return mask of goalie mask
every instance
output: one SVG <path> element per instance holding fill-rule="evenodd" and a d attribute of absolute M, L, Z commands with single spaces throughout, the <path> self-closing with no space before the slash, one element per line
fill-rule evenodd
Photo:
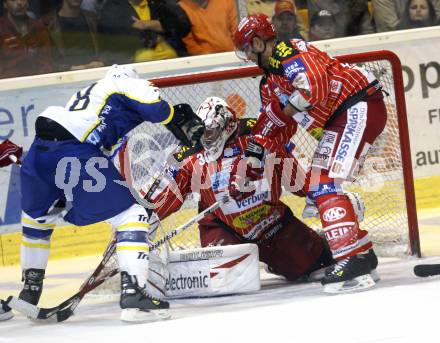
<path fill-rule="evenodd" d="M 216 97 L 209 97 L 200 105 L 196 112 L 197 116 L 201 119 L 204 125 L 205 129 L 200 141 L 207 154 L 205 154 L 209 161 L 215 161 L 221 156 L 225 143 L 235 131 L 237 128 L 237 121 L 235 113 L 223 99 Z"/>

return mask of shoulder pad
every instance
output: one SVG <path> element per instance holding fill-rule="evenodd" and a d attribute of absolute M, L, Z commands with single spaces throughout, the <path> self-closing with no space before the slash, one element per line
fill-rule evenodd
<path fill-rule="evenodd" d="M 243 118 L 239 120 L 239 122 L 237 132 L 237 137 L 243 136 L 244 135 L 248 135 L 250 134 L 253 127 L 254 127 L 257 120 L 256 118 Z"/>
<path fill-rule="evenodd" d="M 272 55 L 270 56 L 268 61 L 269 65 L 269 71 L 274 74 L 283 74 L 284 72 L 282 62 L 283 61 L 295 55 L 299 54 L 299 51 L 292 45 L 290 41 L 278 41 L 275 45 L 272 51 Z"/>
<path fill-rule="evenodd" d="M 201 144 L 197 144 L 197 145 L 193 147 L 183 146 L 180 147 L 179 151 L 173 154 L 174 158 L 179 162 L 181 162 L 186 158 L 198 152 L 203 150 L 203 146 L 202 148 Z"/>
<path fill-rule="evenodd" d="M 120 90 L 127 96 L 136 100 L 143 102 L 152 102 L 156 101 L 160 99 L 160 89 L 148 81 L 143 79 L 137 79 L 127 78 L 125 79 L 115 79 L 114 81 L 117 85 Z"/>

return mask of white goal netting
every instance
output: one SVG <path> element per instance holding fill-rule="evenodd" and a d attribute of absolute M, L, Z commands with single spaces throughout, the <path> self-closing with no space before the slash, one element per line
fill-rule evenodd
<path fill-rule="evenodd" d="M 385 99 L 388 115 L 387 125 L 367 156 L 362 171 L 354 183 L 345 182 L 343 190 L 360 193 L 366 209 L 364 221 L 359 225 L 368 231 L 375 245 L 375 251 L 381 256 L 399 256 L 419 253 L 417 221 L 414 216 L 415 206 L 409 155 L 408 137 L 403 89 L 401 78 L 400 64 L 383 52 L 341 56 L 341 61 L 361 64 L 375 73 L 385 89 L 389 94 Z M 255 117 L 259 112 L 260 102 L 258 88 L 260 78 L 258 68 L 241 68 L 232 70 L 184 75 L 163 79 L 152 80 L 161 88 L 161 96 L 174 104 L 188 103 L 195 109 L 207 96 L 218 96 L 224 98 L 241 117 Z M 130 133 L 125 150 L 116 161 L 120 168 L 125 170 L 125 174 L 132 187 L 139 190 L 152 182 L 156 176 L 164 171 L 166 164 L 173 160 L 170 156 L 177 146 L 177 142 L 164 126 L 144 123 Z M 197 213 L 198 197 L 194 194 L 188 197 L 180 210 L 163 221 L 157 237 L 162 237 L 168 232 L 183 224 Z M 172 239 L 169 246 L 174 250 L 200 247 L 197 225 L 193 225 L 190 229 L 186 230 Z M 302 164 L 309 164 L 317 142 L 305 132 L 299 131 L 292 139 L 297 146 Z M 300 218 L 304 205 L 304 198 L 299 198 L 285 191 L 281 199 L 292 209 L 296 216 Z M 99 287 L 95 294 L 112 296 L 119 294 L 119 281 L 117 277 Z M 314 229 L 321 229 L 320 219 L 306 219 L 305 222 Z M 117 265 L 114 259 L 107 267 L 112 269 Z"/>
<path fill-rule="evenodd" d="M 412 167 L 403 165 L 401 149 L 402 145 L 399 121 L 402 113 L 398 113 L 396 94 L 404 89 L 396 89 L 391 61 L 385 58 L 376 60 L 377 56 L 373 56 L 372 60 L 360 63 L 374 72 L 389 95 L 385 99 L 388 112 L 387 125 L 366 158 L 362 172 L 354 183 L 344 183 L 344 190 L 359 193 L 364 200 L 366 211 L 361 227 L 369 231 L 378 254 L 384 256 L 392 256 L 416 253 L 410 249 L 410 232 L 415 229 L 409 224 L 407 206 L 415 206 L 407 203 L 403 169 Z M 218 96 L 224 98 L 236 111 L 241 117 L 255 117 L 259 112 L 260 102 L 258 88 L 260 77 L 247 76 L 249 68 L 242 68 L 234 71 L 199 74 L 191 74 L 165 80 L 158 79 L 153 81 L 161 87 L 161 96 L 175 104 L 188 103 L 195 109 L 207 96 Z M 129 165 L 129 178 L 135 189 L 139 189 L 150 181 L 152 177 L 163 170 L 169 156 L 174 150 L 177 143 L 171 134 L 162 126 L 145 123 L 135 129 L 129 136 L 126 161 Z M 186 221 L 197 213 L 197 196 L 190 196 L 186 200 L 182 209 L 168 218 L 163 223 L 164 230 L 172 230 Z M 317 142 L 306 133 L 299 131 L 292 139 L 299 150 L 302 163 L 309 164 Z M 174 238 L 171 243 L 172 249 L 183 249 L 200 246 L 197 225 Z M 304 205 L 304 200 L 285 192 L 282 199 L 292 209 L 296 216 L 300 218 Z M 320 229 L 320 221 L 316 219 L 307 219 L 306 223 L 315 229 Z M 234 75 L 234 79 L 228 79 L 229 75 Z"/>

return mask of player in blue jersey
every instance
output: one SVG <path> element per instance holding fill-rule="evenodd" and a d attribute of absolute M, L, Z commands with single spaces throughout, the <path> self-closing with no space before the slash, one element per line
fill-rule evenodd
<path fill-rule="evenodd" d="M 104 221 L 111 224 L 116 234 L 116 246 L 121 275 L 121 296 L 120 305 L 123 310 L 121 316 L 122 320 L 135 320 L 154 317 L 168 317 L 169 303 L 152 298 L 145 290 L 148 267 L 149 214 L 145 208 L 137 204 L 118 171 L 102 150 L 112 148 L 131 130 L 145 121 L 164 125 L 181 141 L 190 143 L 190 131 L 202 127 L 185 105 L 172 105 L 161 98 L 159 89 L 140 77 L 132 67 L 113 65 L 105 77 L 74 94 L 65 107 L 52 106 L 43 111 L 36 120 L 36 136 L 22 165 L 21 174 L 23 239 L 21 249 L 21 261 L 24 285 L 19 297 L 35 305 L 41 296 L 44 276 L 48 260 L 51 235 L 58 219 L 62 216 L 67 222 L 81 226 Z M 0 306 L 0 312 L 7 312 L 7 306 Z"/>

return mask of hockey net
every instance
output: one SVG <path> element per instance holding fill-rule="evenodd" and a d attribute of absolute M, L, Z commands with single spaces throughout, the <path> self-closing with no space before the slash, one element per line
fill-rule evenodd
<path fill-rule="evenodd" d="M 361 64 L 374 73 L 389 94 L 385 97 L 388 119 L 385 129 L 375 142 L 366 159 L 361 173 L 355 182 L 343 184 L 344 191 L 358 192 L 365 203 L 366 211 L 361 227 L 369 231 L 370 237 L 375 244 L 375 251 L 382 256 L 398 256 L 420 253 L 408 137 L 408 133 L 400 62 L 393 53 L 384 51 L 338 56 L 342 62 Z M 242 67 L 242 68 L 184 75 L 150 80 L 161 88 L 162 97 L 175 104 L 188 103 L 195 109 L 207 96 L 218 96 L 224 98 L 241 117 L 255 117 L 259 112 L 260 103 L 258 87 L 262 71 L 255 67 Z M 135 189 L 140 189 L 150 182 L 158 173 L 162 172 L 177 144 L 174 138 L 163 126 L 144 123 L 131 132 L 121 161 L 128 172 L 127 177 Z M 194 193 L 186 199 L 183 208 L 163 221 L 161 226 L 165 232 L 174 229 L 196 214 L 198 199 Z M 292 139 L 299 152 L 301 163 L 310 164 L 317 142 L 305 132 L 299 131 Z M 186 249 L 200 246 L 198 230 L 195 224 L 192 228 L 173 238 L 171 242 L 171 249 Z M 292 210 L 300 219 L 304 206 L 304 200 L 285 192 L 282 199 Z M 321 227 L 319 219 L 306 219 L 305 223 L 316 230 Z"/>

